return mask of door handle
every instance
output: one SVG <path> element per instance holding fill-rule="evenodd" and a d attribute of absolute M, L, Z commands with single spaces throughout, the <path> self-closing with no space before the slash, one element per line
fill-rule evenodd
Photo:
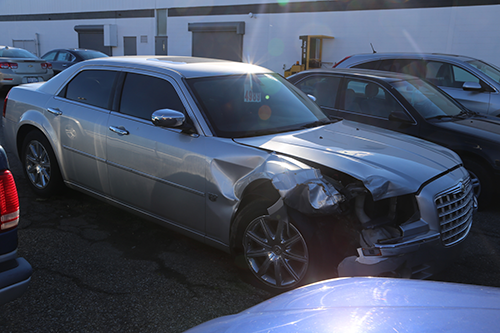
<path fill-rule="evenodd" d="M 61 111 L 57 108 L 47 108 L 47 110 L 48 112 L 57 116 L 62 115 L 62 111 Z"/>
<path fill-rule="evenodd" d="M 115 133 L 119 134 L 120 135 L 128 135 L 129 133 L 126 129 L 122 128 L 119 128 L 114 126 L 110 126 L 109 129 L 110 130 Z"/>

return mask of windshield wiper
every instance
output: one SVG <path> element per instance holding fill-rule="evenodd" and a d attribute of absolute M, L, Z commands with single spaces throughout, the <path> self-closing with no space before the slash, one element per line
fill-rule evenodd
<path fill-rule="evenodd" d="M 466 110 L 462 110 L 459 114 L 453 116 L 457 118 L 469 117 L 473 115 L 472 111 Z"/>
<path fill-rule="evenodd" d="M 434 116 L 432 117 L 426 118 L 426 120 L 437 119 L 439 120 L 445 118 L 453 118 L 456 116 L 446 115 L 436 115 L 438 116 Z"/>
<path fill-rule="evenodd" d="M 450 118 L 454 119 L 459 118 L 464 119 L 462 118 L 467 118 L 474 115 L 475 114 L 471 111 L 467 110 L 463 110 L 458 113 L 459 114 L 451 115 L 439 115 L 427 118 L 426 119 L 428 120 L 433 119 L 437 119 L 439 120 L 445 118 Z"/>
<path fill-rule="evenodd" d="M 319 120 L 303 125 L 299 127 L 302 128 L 311 128 L 325 125 L 333 123 L 339 121 L 339 119 L 337 118 L 329 118 L 327 119 Z"/>

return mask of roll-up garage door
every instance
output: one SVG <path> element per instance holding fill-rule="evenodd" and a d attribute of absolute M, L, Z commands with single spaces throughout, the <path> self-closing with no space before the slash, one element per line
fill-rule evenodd
<path fill-rule="evenodd" d="M 188 30 L 192 32 L 192 56 L 213 58 L 237 61 L 242 61 L 243 37 L 245 30 L 245 22 L 211 22 L 209 23 L 189 23 Z"/>
<path fill-rule="evenodd" d="M 104 46 L 104 25 L 78 25 L 73 28 L 78 34 L 78 42 L 79 48 L 93 49 L 94 50 L 100 51 L 110 56 L 112 55 L 112 51 L 111 46 Z"/>

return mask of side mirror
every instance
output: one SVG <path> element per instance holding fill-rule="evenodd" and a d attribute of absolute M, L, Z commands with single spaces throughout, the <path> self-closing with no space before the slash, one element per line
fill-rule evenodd
<path fill-rule="evenodd" d="M 465 82 L 462 87 L 463 90 L 468 91 L 480 91 L 484 90 L 482 86 L 479 83 L 475 82 Z"/>
<path fill-rule="evenodd" d="M 154 125 L 157 126 L 171 128 L 178 128 L 182 126 L 185 122 L 185 115 L 181 112 L 169 109 L 161 109 L 156 111 L 152 113 L 151 119 Z"/>
<path fill-rule="evenodd" d="M 405 123 L 413 123 L 413 121 L 407 113 L 403 111 L 394 111 L 390 113 L 389 118 L 390 121 L 395 121 Z"/>

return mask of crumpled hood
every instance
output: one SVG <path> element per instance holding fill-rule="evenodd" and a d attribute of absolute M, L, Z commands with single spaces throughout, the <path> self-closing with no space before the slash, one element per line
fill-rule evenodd
<path fill-rule="evenodd" d="M 234 139 L 239 143 L 272 151 L 317 163 L 348 174 L 362 181 L 372 194 L 375 200 L 416 192 L 423 183 L 436 176 L 460 164 L 461 160 L 456 153 L 448 149 L 417 138 L 359 123 L 345 120 L 328 125 L 291 133 L 249 138 Z"/>

